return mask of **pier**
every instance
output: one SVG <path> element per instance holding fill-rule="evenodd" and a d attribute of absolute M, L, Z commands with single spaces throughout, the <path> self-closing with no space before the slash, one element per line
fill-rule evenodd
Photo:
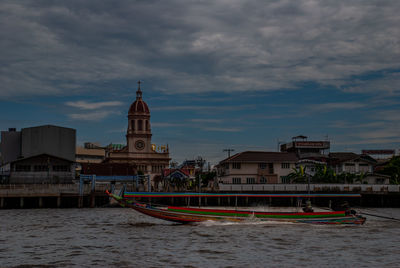
<path fill-rule="evenodd" d="M 136 186 L 136 182 L 124 183 L 111 183 L 97 182 L 94 184 L 90 181 L 85 183 L 65 184 L 18 184 L 0 185 L 0 209 L 25 208 L 49 208 L 94 207 L 109 206 L 110 202 L 109 197 L 105 194 L 105 190 L 110 190 L 116 193 L 123 191 L 142 191 L 149 190 L 142 184 Z M 310 184 L 310 191 L 313 193 L 354 193 L 361 194 L 361 198 L 351 198 L 345 199 L 356 206 L 375 207 L 400 207 L 400 185 L 394 185 L 336 184 Z M 153 202 L 172 205 L 195 206 L 201 205 L 206 206 L 238 206 L 261 205 L 276 205 L 291 206 L 296 205 L 296 198 L 290 197 L 279 198 L 271 197 L 260 198 L 244 197 L 204 197 L 200 198 L 176 197 L 152 198 Z M 294 194 L 306 193 L 308 188 L 307 184 L 276 184 L 252 185 L 220 184 L 218 191 L 210 189 L 202 189 L 202 193 L 246 193 L 275 194 L 279 193 Z M 340 198 L 335 198 L 313 197 L 312 202 L 317 205 L 328 206 L 330 201 L 340 201 Z M 140 198 L 144 201 L 150 201 L 146 198 Z"/>

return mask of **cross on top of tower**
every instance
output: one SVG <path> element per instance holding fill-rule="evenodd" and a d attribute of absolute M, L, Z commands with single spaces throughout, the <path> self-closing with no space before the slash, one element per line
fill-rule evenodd
<path fill-rule="evenodd" d="M 142 97 L 142 92 L 140 86 L 141 82 L 142 83 L 140 80 L 136 83 L 138 83 L 138 89 L 136 93 L 136 95 L 137 99 L 141 99 Z"/>

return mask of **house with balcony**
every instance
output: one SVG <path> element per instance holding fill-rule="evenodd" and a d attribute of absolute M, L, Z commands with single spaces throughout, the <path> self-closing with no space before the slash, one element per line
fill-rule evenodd
<path fill-rule="evenodd" d="M 251 151 L 246 151 L 244 152 L 238 153 L 221 161 L 217 166 L 218 179 L 220 183 L 227 184 L 267 184 L 288 183 L 286 176 L 291 173 L 296 166 L 298 158 L 294 152 L 273 152 Z"/>
<path fill-rule="evenodd" d="M 374 173 L 375 166 L 378 164 L 378 161 L 366 154 L 358 154 L 350 152 L 337 152 L 335 153 L 329 153 L 329 166 L 334 169 L 335 173 L 338 174 L 347 173 L 361 175 L 359 174 L 363 174 L 363 183 L 372 184 L 390 184 L 390 176 Z"/>
<path fill-rule="evenodd" d="M 358 154 L 350 152 L 338 152 L 334 153 L 329 153 L 329 166 L 334 169 L 335 173 L 339 174 L 344 173 L 358 174 L 363 173 L 373 173 L 374 167 L 377 163 L 377 161 L 368 155 Z"/>

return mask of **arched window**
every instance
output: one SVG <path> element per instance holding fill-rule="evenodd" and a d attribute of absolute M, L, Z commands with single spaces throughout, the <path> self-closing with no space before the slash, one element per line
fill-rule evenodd
<path fill-rule="evenodd" d="M 150 121 L 146 120 L 146 131 L 150 130 L 150 127 L 149 122 Z"/>
<path fill-rule="evenodd" d="M 131 120 L 131 128 L 134 132 L 135 128 L 135 120 Z"/>
<path fill-rule="evenodd" d="M 138 130 L 141 131 L 143 130 L 143 121 L 142 120 L 138 120 Z"/>

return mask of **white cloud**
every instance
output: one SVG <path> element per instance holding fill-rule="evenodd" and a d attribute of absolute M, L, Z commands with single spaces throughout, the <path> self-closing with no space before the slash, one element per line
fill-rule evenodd
<path fill-rule="evenodd" d="M 381 128 L 387 125 L 385 124 L 387 123 L 380 121 L 376 122 L 372 122 L 357 124 L 352 123 L 345 121 L 336 121 L 331 124 L 330 123 L 330 127 L 335 128 L 342 128 L 346 129 L 351 128 L 353 129 L 358 128 Z"/>
<path fill-rule="evenodd" d="M 232 111 L 239 110 L 248 109 L 253 107 L 253 105 L 245 105 L 225 106 L 203 106 L 192 105 L 188 106 L 161 106 L 152 108 L 153 111 L 182 111 L 186 110 L 195 111 L 201 111 L 205 112 L 214 111 Z"/>
<path fill-rule="evenodd" d="M 216 127 L 204 127 L 200 129 L 207 131 L 225 132 L 241 132 L 242 130 L 243 129 L 236 128 L 232 128 Z"/>
<path fill-rule="evenodd" d="M 119 114 L 118 112 L 112 111 L 95 111 L 97 112 L 83 113 L 76 113 L 68 114 L 68 117 L 75 120 L 92 121 L 100 121 L 105 118 L 113 114 Z"/>
<path fill-rule="evenodd" d="M 191 119 L 190 121 L 197 123 L 220 123 L 223 121 L 220 119 Z"/>
<path fill-rule="evenodd" d="M 335 103 L 331 103 L 313 104 L 310 108 L 311 110 L 328 111 L 340 109 L 354 109 L 366 107 L 369 104 L 358 102 L 333 102 Z"/>
<path fill-rule="evenodd" d="M 110 107 L 119 106 L 123 105 L 123 103 L 118 101 L 100 102 L 92 102 L 92 103 L 84 101 L 77 101 L 73 102 L 72 101 L 64 103 L 68 106 L 69 106 L 85 110 L 91 110 L 100 109 L 104 107 Z"/>
<path fill-rule="evenodd" d="M 377 112 L 376 114 L 371 115 L 371 118 L 378 119 L 384 121 L 391 121 L 394 123 L 400 123 L 400 110 L 388 109 L 386 110 Z"/>
<path fill-rule="evenodd" d="M 159 128 L 168 127 L 175 127 L 184 126 L 184 124 L 176 123 L 160 122 L 155 122 L 151 123 L 151 126 L 154 127 L 161 127 Z"/>

